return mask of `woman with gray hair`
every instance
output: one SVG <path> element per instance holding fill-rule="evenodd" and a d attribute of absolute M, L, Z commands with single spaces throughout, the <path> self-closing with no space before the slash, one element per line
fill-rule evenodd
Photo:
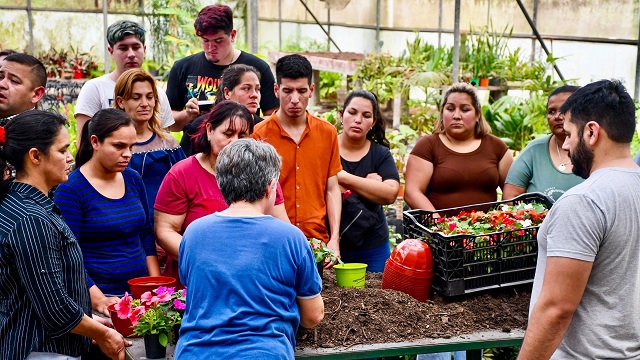
<path fill-rule="evenodd" d="M 268 215 L 273 208 L 281 163 L 280 157 L 271 145 L 248 138 L 236 140 L 220 151 L 215 166 L 219 185 L 229 209 L 197 219 L 186 229 L 179 250 L 179 276 L 189 290 L 176 355 L 177 359 L 206 358 L 227 358 L 241 353 L 244 357 L 294 359 L 295 333 L 299 325 L 308 328 L 315 327 L 324 317 L 324 305 L 320 294 L 322 286 L 311 249 L 304 234 L 294 226 Z"/>

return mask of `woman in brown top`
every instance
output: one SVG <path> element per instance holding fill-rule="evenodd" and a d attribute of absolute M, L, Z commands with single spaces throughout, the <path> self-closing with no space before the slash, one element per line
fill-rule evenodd
<path fill-rule="evenodd" d="M 503 141 L 490 134 L 490 127 L 483 117 L 478 97 L 474 88 L 466 83 L 458 83 L 449 88 L 445 94 L 440 116 L 434 128 L 433 134 L 422 137 L 412 151 L 407 162 L 405 200 L 412 209 L 436 210 L 487 202 L 497 201 L 496 190 L 498 186 L 502 188 L 513 159 L 511 152 Z"/>

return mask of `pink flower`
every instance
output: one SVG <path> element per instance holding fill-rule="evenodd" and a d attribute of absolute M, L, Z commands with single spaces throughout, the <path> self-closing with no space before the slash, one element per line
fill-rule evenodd
<path fill-rule="evenodd" d="M 449 222 L 448 227 L 449 225 L 449 231 L 453 231 L 456 227 L 458 225 L 454 222 Z"/>
<path fill-rule="evenodd" d="M 128 293 L 127 291 L 124 296 L 119 302 L 114 305 L 114 307 L 117 312 L 117 316 L 121 319 L 126 319 L 129 315 L 131 311 L 131 304 L 132 298 Z"/>
<path fill-rule="evenodd" d="M 176 298 L 173 302 L 173 305 L 175 309 L 183 310 L 186 309 L 186 304 L 181 301 L 177 299 Z"/>
<path fill-rule="evenodd" d="M 184 288 L 182 291 L 182 296 L 186 298 L 187 290 L 187 288 Z"/>
<path fill-rule="evenodd" d="M 141 295 L 141 301 L 145 303 L 146 305 L 151 306 L 156 304 L 160 301 L 159 300 L 157 296 L 153 296 L 151 292 L 149 290 Z"/>
<path fill-rule="evenodd" d="M 144 306 L 139 306 L 135 308 L 134 308 L 130 315 L 129 314 L 129 318 L 131 321 L 133 326 L 137 326 L 138 322 L 138 321 L 142 315 L 146 312 L 146 310 Z"/>
<path fill-rule="evenodd" d="M 164 293 L 160 294 L 159 293 L 157 297 L 153 297 L 152 299 L 157 299 L 160 303 L 164 303 L 171 300 L 171 295 L 169 292 L 165 291 Z"/>
<path fill-rule="evenodd" d="M 159 286 L 155 291 L 155 293 L 159 295 L 165 293 L 167 290 L 168 289 L 164 286 Z"/>

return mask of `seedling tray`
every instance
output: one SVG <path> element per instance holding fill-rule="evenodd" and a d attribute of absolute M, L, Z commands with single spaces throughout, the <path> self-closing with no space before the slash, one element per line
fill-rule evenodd
<path fill-rule="evenodd" d="M 527 193 L 508 201 L 500 201 L 432 211 L 422 210 L 411 210 L 403 212 L 403 218 L 405 239 L 413 238 L 425 241 L 430 245 L 434 260 L 434 274 L 432 287 L 445 296 L 455 296 L 494 288 L 510 286 L 532 282 L 535 274 L 537 255 L 537 241 L 536 237 L 539 226 L 531 226 L 516 230 L 486 233 L 479 235 L 460 234 L 456 235 L 447 235 L 429 230 L 435 221 L 434 213 L 456 215 L 463 211 L 495 209 L 503 204 L 514 205 L 522 203 L 540 203 L 551 209 L 554 200 L 540 193 Z"/>

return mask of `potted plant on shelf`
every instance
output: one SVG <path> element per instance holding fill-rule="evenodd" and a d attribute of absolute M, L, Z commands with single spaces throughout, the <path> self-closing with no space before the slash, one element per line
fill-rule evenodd
<path fill-rule="evenodd" d="M 52 48 L 47 51 L 39 54 L 38 57 L 42 62 L 45 67 L 47 77 L 52 78 L 60 78 L 64 77 L 65 70 L 68 56 L 68 52 L 63 50 L 58 51 L 54 48 Z"/>
<path fill-rule="evenodd" d="M 71 56 L 69 59 L 67 67 L 73 74 L 73 79 L 81 79 L 90 77 L 92 71 L 98 70 L 98 66 L 93 55 L 89 53 L 84 52 L 80 52 L 72 47 L 71 50 Z"/>
<path fill-rule="evenodd" d="M 134 307 L 134 300 L 127 294 L 118 302 L 118 317 L 122 319 L 126 318 L 130 319 L 133 327 L 133 333 L 144 337 L 146 357 L 150 359 L 163 358 L 166 356 L 166 346 L 172 339 L 172 334 L 181 323 L 185 307 L 186 289 L 175 291 L 174 287 L 169 288 L 161 286 L 152 292 L 148 291 L 141 296 L 140 305 Z"/>
<path fill-rule="evenodd" d="M 328 248 L 324 242 L 318 239 L 314 238 L 310 238 L 309 241 L 311 248 L 312 248 L 318 271 L 321 278 L 323 278 L 323 271 L 325 264 L 332 262 L 336 262 L 342 263 L 342 261 L 338 258 L 336 253 L 332 250 Z"/>

